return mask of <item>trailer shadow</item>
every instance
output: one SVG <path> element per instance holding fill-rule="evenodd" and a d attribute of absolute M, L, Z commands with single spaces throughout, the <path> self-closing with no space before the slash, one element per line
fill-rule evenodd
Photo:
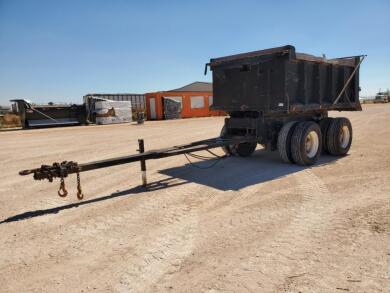
<path fill-rule="evenodd" d="M 286 164 L 281 161 L 277 152 L 272 152 L 261 149 L 255 152 L 252 156 L 247 158 L 235 157 L 229 157 L 218 162 L 213 168 L 205 169 L 200 169 L 194 168 L 189 164 L 182 166 L 159 171 L 159 173 L 186 181 L 208 186 L 222 191 L 233 190 L 239 190 L 246 187 L 283 177 L 309 168 L 316 168 L 319 166 L 329 164 L 337 160 L 339 158 L 334 156 L 322 155 L 318 163 L 314 166 L 306 167 L 293 164 Z M 199 162 L 199 167 L 206 168 L 211 165 L 213 160 Z"/>
<path fill-rule="evenodd" d="M 139 186 L 125 190 L 117 192 L 104 196 L 83 201 L 78 202 L 64 205 L 52 208 L 31 211 L 25 212 L 12 216 L 0 221 L 0 224 L 10 223 L 46 215 L 52 214 L 56 214 L 64 210 L 81 207 L 87 205 L 121 197 L 132 196 L 141 193 L 159 190 L 160 189 L 164 189 L 169 187 L 173 187 L 185 184 L 187 182 L 179 181 L 175 178 L 167 178 L 162 180 L 156 181 L 151 183 L 146 187 Z"/>

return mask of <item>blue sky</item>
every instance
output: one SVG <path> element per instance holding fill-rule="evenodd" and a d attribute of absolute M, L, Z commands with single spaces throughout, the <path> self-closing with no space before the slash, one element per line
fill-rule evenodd
<path fill-rule="evenodd" d="M 10 98 L 26 97 L 38 102 L 58 101 L 69 102 L 80 102 L 83 95 L 90 92 L 132 92 L 139 93 L 176 88 L 194 81 L 211 81 L 211 75 L 203 76 L 204 65 L 210 58 L 289 44 L 295 45 L 297 51 L 318 55 L 325 53 L 329 58 L 364 54 L 369 54 L 361 69 L 361 95 L 373 95 L 380 89 L 390 88 L 390 1 L 308 1 L 231 1 L 227 0 L 193 1 L 110 1 L 0 0 L 0 104 L 7 104 Z"/>

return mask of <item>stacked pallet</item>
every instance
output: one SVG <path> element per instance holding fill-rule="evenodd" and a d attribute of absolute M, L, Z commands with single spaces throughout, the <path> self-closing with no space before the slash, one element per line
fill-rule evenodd
<path fill-rule="evenodd" d="M 96 119 L 96 124 L 104 125 L 109 124 L 123 123 L 127 123 L 132 121 L 132 107 L 130 101 L 109 101 L 96 101 L 95 105 Z"/>

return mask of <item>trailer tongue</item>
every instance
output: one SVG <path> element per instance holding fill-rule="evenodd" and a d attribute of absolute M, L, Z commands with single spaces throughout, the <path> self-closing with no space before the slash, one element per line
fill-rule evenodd
<path fill-rule="evenodd" d="M 65 186 L 64 178 L 68 177 L 68 175 L 76 173 L 77 177 L 77 197 L 82 200 L 83 196 L 80 180 L 80 173 L 87 171 L 115 166 L 139 161 L 141 163 L 142 181 L 142 185 L 146 186 L 147 182 L 146 177 L 146 160 L 159 159 L 184 154 L 189 154 L 200 151 L 221 147 L 228 145 L 243 143 L 252 143 L 257 141 L 257 138 L 253 137 L 239 137 L 226 139 L 220 137 L 216 138 L 203 140 L 182 145 L 175 146 L 168 148 L 146 151 L 144 149 L 144 140 L 139 138 L 138 143 L 139 145 L 138 154 L 91 162 L 79 164 L 77 162 L 71 161 L 56 162 L 51 165 L 43 165 L 39 168 L 20 171 L 19 174 L 23 176 L 33 174 L 33 178 L 36 180 L 47 180 L 52 183 L 54 178 L 61 178 L 60 188 L 58 191 L 58 195 L 63 197 L 67 196 L 68 193 Z"/>
<path fill-rule="evenodd" d="M 206 64 L 213 73 L 213 109 L 226 111 L 230 115 L 225 120 L 220 137 L 169 148 L 144 152 L 144 140 L 139 140 L 139 154 L 88 163 L 65 162 L 42 166 L 36 169 L 20 171 L 20 175 L 33 174 L 36 180 L 48 179 L 51 183 L 54 178 L 61 178 L 61 184 L 58 193 L 61 197 L 67 195 L 64 178 L 73 173 L 77 173 L 78 190 L 77 195 L 79 199 L 83 198 L 80 182 L 80 172 L 140 161 L 143 181 L 146 186 L 146 160 L 157 159 L 221 147 L 226 155 L 243 156 L 251 156 L 258 143 L 271 150 L 278 150 L 282 160 L 287 163 L 293 163 L 304 166 L 315 164 L 323 151 L 334 156 L 343 156 L 349 151 L 352 141 L 352 126 L 349 120 L 343 117 L 333 118 L 328 117 L 328 111 L 362 111 L 359 99 L 359 68 L 364 59 L 365 55 L 331 59 L 298 53 L 293 46 L 286 46 L 212 59 Z M 192 156 L 202 158 L 198 154 Z"/>

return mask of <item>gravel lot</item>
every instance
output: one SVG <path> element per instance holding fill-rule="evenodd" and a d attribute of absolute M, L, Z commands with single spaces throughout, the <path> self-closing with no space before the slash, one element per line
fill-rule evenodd
<path fill-rule="evenodd" d="M 364 105 L 364 112 L 336 112 L 331 115 L 350 117 L 353 126 L 354 140 L 348 156 L 341 158 L 323 156 L 317 166 L 306 168 L 284 164 L 279 160 L 277 152 L 267 152 L 260 147 L 251 158 L 228 158 L 221 161 L 212 169 L 200 170 L 189 166 L 185 157 L 181 156 L 147 162 L 148 178 L 152 185 L 148 190 L 140 188 L 139 163 L 82 173 L 81 180 L 85 196 L 83 201 L 76 200 L 75 175 L 66 180 L 70 195 L 66 198 L 57 197 L 58 183 L 36 182 L 30 177 L 17 176 L 18 171 L 56 161 L 69 160 L 84 162 L 135 153 L 138 138 L 144 138 L 147 149 L 164 147 L 217 136 L 223 124 L 223 117 L 204 118 L 169 121 L 147 122 L 143 125 L 118 125 L 58 128 L 0 132 L 0 244 L 0 292 L 146 292 L 390 292 L 390 104 Z"/>

